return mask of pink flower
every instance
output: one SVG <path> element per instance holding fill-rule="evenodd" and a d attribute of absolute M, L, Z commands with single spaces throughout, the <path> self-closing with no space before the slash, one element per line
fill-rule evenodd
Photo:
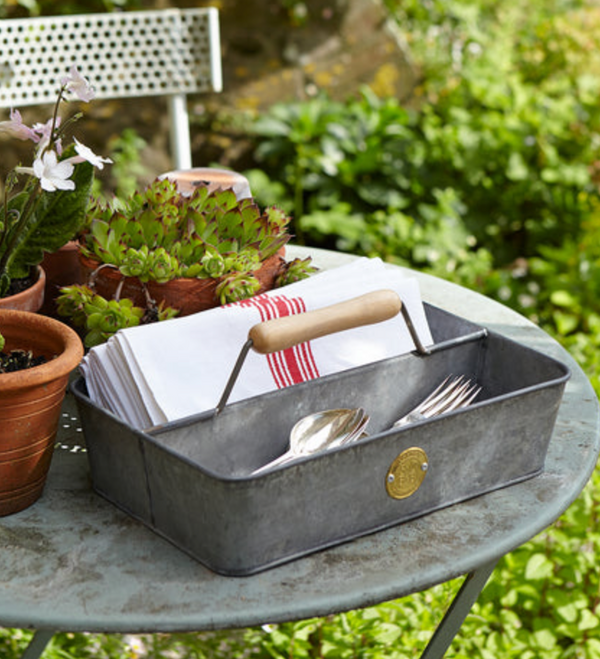
<path fill-rule="evenodd" d="M 0 122 L 0 133 L 5 133 L 20 140 L 31 140 L 36 143 L 39 142 L 39 137 L 34 130 L 23 123 L 21 113 L 17 110 L 11 110 L 10 117 L 10 121 L 6 121 Z"/>
<path fill-rule="evenodd" d="M 45 123 L 37 123 L 33 125 L 33 129 L 38 136 L 39 143 L 38 152 L 41 153 L 52 140 L 53 137 L 52 132 L 52 119 L 50 119 Z M 62 146 L 60 138 L 53 141 L 59 156 L 62 152 Z M 61 122 L 61 118 L 57 116 L 56 120 L 55 129 L 59 127 Z"/>
<path fill-rule="evenodd" d="M 95 97 L 95 92 L 88 80 L 79 73 L 76 66 L 72 66 L 69 75 L 62 78 L 61 83 L 65 90 L 74 94 L 80 101 L 89 102 Z"/>

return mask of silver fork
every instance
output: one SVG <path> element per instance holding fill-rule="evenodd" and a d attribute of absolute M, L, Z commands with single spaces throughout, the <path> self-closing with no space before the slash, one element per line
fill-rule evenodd
<path fill-rule="evenodd" d="M 392 427 L 400 427 L 467 406 L 473 401 L 482 389 L 463 376 L 455 377 L 448 376 L 433 392 L 413 409 L 394 423 Z"/>

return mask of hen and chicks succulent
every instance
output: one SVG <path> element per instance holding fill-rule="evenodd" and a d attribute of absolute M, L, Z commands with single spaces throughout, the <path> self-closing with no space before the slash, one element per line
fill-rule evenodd
<path fill-rule="evenodd" d="M 276 206 L 261 210 L 251 198 L 239 200 L 231 189 L 209 191 L 207 186 L 199 185 L 190 196 L 181 195 L 175 183 L 167 179 L 157 179 L 143 191 L 135 193 L 126 203 L 117 200 L 111 205 L 94 202 L 89 210 L 87 227 L 80 239 L 82 254 L 99 262 L 101 268 L 108 267 L 118 270 L 123 277 L 136 277 L 144 284 L 150 281 L 165 283 L 176 278 L 219 278 L 216 294 L 219 304 L 225 304 L 245 299 L 257 293 L 261 285 L 255 274 L 265 260 L 279 252 L 291 238 L 288 229 L 290 218 Z M 149 295 L 147 309 L 142 309 L 123 299 L 106 300 L 93 292 L 93 276 L 89 286 L 74 286 L 63 288 L 58 300 L 58 311 L 88 331 L 84 342 L 89 346 L 102 342 L 118 329 L 174 316 L 178 310 L 158 307 Z M 306 277 L 315 271 L 309 259 L 287 262 L 283 260 L 274 285 L 279 287 Z"/>

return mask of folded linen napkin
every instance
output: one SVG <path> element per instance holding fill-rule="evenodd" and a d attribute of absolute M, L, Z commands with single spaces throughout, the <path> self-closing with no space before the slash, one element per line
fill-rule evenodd
<path fill-rule="evenodd" d="M 320 308 L 380 289 L 391 289 L 397 291 L 408 311 L 423 345 L 431 345 L 432 339 L 423 308 L 417 281 L 398 270 L 387 268 L 380 259 L 362 258 L 337 268 L 319 273 L 310 278 L 241 302 L 179 318 L 120 331 L 106 343 L 91 349 L 82 362 L 82 371 L 92 400 L 111 411 L 136 428 L 146 428 L 212 409 L 217 405 L 251 327 L 262 320 Z M 229 403 L 318 377 L 411 351 L 415 347 L 401 316 L 386 321 L 326 336 L 271 355 L 262 355 L 250 350 L 229 399 Z"/>

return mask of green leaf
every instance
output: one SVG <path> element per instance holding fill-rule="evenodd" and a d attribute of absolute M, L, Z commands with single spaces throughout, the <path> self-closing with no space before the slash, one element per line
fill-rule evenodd
<path fill-rule="evenodd" d="M 547 580 L 553 575 L 554 565 L 550 559 L 545 554 L 535 553 L 528 560 L 525 570 L 525 579 L 529 581 L 540 580 Z"/>
<path fill-rule="evenodd" d="M 509 179 L 513 181 L 522 181 L 527 179 L 528 175 L 528 169 L 524 160 L 520 153 L 516 152 L 512 152 L 509 158 L 506 174 Z"/>
<path fill-rule="evenodd" d="M 290 131 L 290 126 L 285 121 L 277 119 L 273 117 L 262 117 L 254 123 L 253 130 L 258 134 L 271 137 L 285 137 L 289 135 Z"/>
<path fill-rule="evenodd" d="M 583 609 L 581 613 L 581 619 L 577 626 L 580 631 L 584 631 L 588 630 L 593 629 L 599 626 L 600 622 L 597 616 L 587 609 Z"/>
<path fill-rule="evenodd" d="M 380 622 L 377 626 L 373 634 L 373 639 L 379 643 L 384 644 L 392 644 L 402 635 L 402 629 L 398 625 L 384 622 Z"/>
<path fill-rule="evenodd" d="M 556 290 L 551 293 L 550 297 L 550 301 L 557 306 L 563 307 L 571 309 L 578 307 L 578 302 L 576 298 L 569 292 L 565 290 Z"/>
<path fill-rule="evenodd" d="M 75 166 L 72 178 L 76 186 L 75 190 L 58 190 L 54 192 L 43 192 L 27 226 L 13 253 L 8 260 L 8 272 L 12 278 L 26 276 L 31 266 L 39 264 L 42 260 L 45 252 L 54 252 L 71 240 L 84 225 L 86 211 L 89 203 L 95 168 L 89 163 L 85 162 Z"/>
<path fill-rule="evenodd" d="M 549 650 L 553 649 L 556 645 L 557 638 L 555 634 L 551 629 L 546 627 L 546 628 L 538 630 L 534 632 L 534 638 L 537 646 L 545 650 Z"/>
<path fill-rule="evenodd" d="M 584 656 L 588 659 L 600 659 L 600 640 L 593 638 L 588 638 L 583 644 L 586 654 L 581 656 Z"/>
<path fill-rule="evenodd" d="M 552 316 L 559 334 L 562 336 L 566 336 L 577 329 L 579 323 L 579 319 L 577 316 L 559 311 L 555 311 Z"/>
<path fill-rule="evenodd" d="M 574 623 L 579 617 L 580 610 L 585 606 L 586 602 L 575 596 L 573 592 L 566 591 L 559 588 L 553 588 L 548 591 L 547 596 L 548 603 L 556 612 L 561 619 L 568 623 Z"/>

